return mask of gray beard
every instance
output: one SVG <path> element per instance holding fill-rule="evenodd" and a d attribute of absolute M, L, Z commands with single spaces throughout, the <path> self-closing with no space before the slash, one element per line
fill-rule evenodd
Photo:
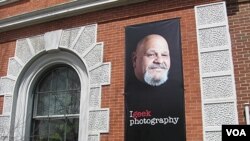
<path fill-rule="evenodd" d="M 146 72 L 144 75 L 144 81 L 148 84 L 152 86 L 159 86 L 166 82 L 168 79 L 168 72 L 170 71 L 166 70 L 163 76 L 159 79 L 154 79 L 152 75 L 147 71 Z"/>

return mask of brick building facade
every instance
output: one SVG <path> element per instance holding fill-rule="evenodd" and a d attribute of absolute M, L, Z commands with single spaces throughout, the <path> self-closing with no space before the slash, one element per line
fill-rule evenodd
<path fill-rule="evenodd" d="M 96 32 L 91 38 L 95 38 L 97 41 L 89 41 L 93 44 L 103 46 L 103 53 L 101 61 L 105 73 L 110 74 L 106 80 L 105 76 L 101 77 L 102 81 L 98 88 L 101 88 L 101 101 L 97 111 L 104 111 L 96 114 L 105 115 L 108 119 L 97 119 L 108 122 L 104 131 L 98 131 L 97 126 L 104 126 L 93 123 L 96 121 L 88 121 L 94 125 L 88 127 L 96 132 L 101 141 L 123 141 L 125 129 L 124 121 L 125 115 L 124 91 L 125 79 L 124 75 L 125 57 L 125 27 L 138 24 L 158 21 L 176 18 L 180 18 L 183 68 L 185 105 L 186 141 L 197 141 L 220 140 L 220 129 L 217 128 L 222 124 L 246 124 L 244 112 L 244 104 L 250 102 L 250 9 L 250 0 L 235 0 L 225 1 L 226 13 L 225 19 L 228 23 L 203 27 L 202 22 L 199 18 L 203 11 L 198 9 L 208 6 L 211 11 L 206 11 L 209 18 L 209 14 L 216 14 L 216 6 L 210 8 L 213 4 L 224 5 L 224 1 L 216 0 L 192 0 L 180 1 L 174 0 L 170 1 L 164 0 L 138 0 L 134 1 L 130 0 L 106 1 L 84 2 L 65 0 L 50 0 L 36 1 L 21 0 L 11 3 L 7 3 L 0 6 L 0 73 L 1 79 L 0 92 L 0 125 L 8 127 L 15 117 L 10 116 L 14 114 L 12 105 L 17 106 L 19 104 L 13 104 L 12 101 L 18 103 L 18 99 L 16 89 L 23 79 L 20 77 L 26 75 L 25 71 L 35 63 L 43 65 L 36 61 L 44 55 L 52 53 L 53 55 L 53 50 L 61 50 L 62 46 L 67 46 L 67 50 L 75 50 L 70 47 L 73 41 L 59 41 L 59 48 L 53 48 L 46 47 L 46 43 L 50 43 L 49 39 L 45 41 L 45 53 L 38 53 L 35 46 L 33 54 L 26 63 L 21 59 L 21 66 L 19 72 L 10 72 L 11 67 L 10 63 L 17 58 L 21 58 L 27 54 L 18 55 L 17 51 L 23 52 L 24 48 L 23 44 L 34 45 L 38 36 L 50 37 L 58 33 L 54 32 L 60 29 L 66 40 L 72 40 L 66 36 L 78 33 L 81 39 L 80 31 L 89 28 L 89 33 Z M 224 71 L 229 74 L 219 74 L 213 81 L 205 78 L 213 78 L 214 74 L 202 74 L 206 69 L 206 62 L 201 62 L 204 56 L 208 61 L 212 61 L 212 65 L 225 65 L 220 63 L 221 59 L 226 59 L 222 55 L 228 53 L 232 61 L 233 69 Z M 228 46 L 222 49 L 206 51 L 203 50 L 204 46 L 218 43 L 224 36 L 223 32 L 217 34 L 217 30 L 211 31 L 211 36 L 203 36 L 200 30 L 212 28 L 217 29 L 217 27 L 230 27 L 224 31 L 229 31 L 230 35 L 227 39 Z M 220 100 L 214 102 L 213 98 L 206 100 L 207 92 L 214 93 L 225 96 L 227 98 L 216 97 Z M 10 133 L 2 131 L 2 140 L 8 140 Z M 215 60 L 211 59 L 206 53 L 216 53 Z M 211 39 L 212 43 L 202 42 L 203 39 Z M 211 113 L 213 111 L 219 113 L 225 114 L 217 116 Z M 230 79 L 219 79 L 224 76 L 230 76 Z M 210 87 L 216 87 L 214 91 L 209 91 Z M 93 70 L 98 72 L 98 67 L 94 67 Z M 220 51 L 229 51 L 220 55 Z M 89 141 L 91 138 L 92 134 L 88 134 Z M 214 117 L 217 121 L 209 120 Z M 220 69 L 218 73 L 224 73 Z M 207 81 L 213 84 L 206 84 Z M 12 74 L 17 74 L 12 78 Z M 101 75 L 98 73 L 92 75 Z M 38 42 L 36 45 L 41 46 Z M 0 127 L 0 131 L 4 129 Z M 83 130 L 83 133 L 88 132 Z"/>

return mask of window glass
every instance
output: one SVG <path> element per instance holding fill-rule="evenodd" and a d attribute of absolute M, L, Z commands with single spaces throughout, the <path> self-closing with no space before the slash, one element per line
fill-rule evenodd
<path fill-rule="evenodd" d="M 47 75 L 40 84 L 37 89 L 38 89 L 39 92 L 46 92 L 51 91 L 51 87 L 52 77 L 52 73 L 51 73 L 47 74 Z"/>
<path fill-rule="evenodd" d="M 34 93 L 33 115 L 32 122 L 31 141 L 67 141 L 78 140 L 79 120 L 80 93 L 80 81 L 78 76 L 76 72 L 71 67 L 65 66 L 60 66 L 51 70 L 44 74 L 36 86 Z"/>

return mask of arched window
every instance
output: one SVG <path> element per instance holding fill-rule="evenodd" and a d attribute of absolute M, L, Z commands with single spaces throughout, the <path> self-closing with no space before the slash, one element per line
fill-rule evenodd
<path fill-rule="evenodd" d="M 68 51 L 61 51 L 59 52 L 47 53 L 34 60 L 27 68 L 26 66 L 20 75 L 19 75 L 14 93 L 13 111 L 12 116 L 10 133 L 9 137 L 16 141 L 80 141 L 88 139 L 88 131 L 89 95 L 88 97 L 89 89 L 89 79 L 87 69 L 83 61 L 77 56 L 75 54 Z"/>
<path fill-rule="evenodd" d="M 80 104 L 80 96 L 81 88 L 80 81 L 79 77 L 74 69 L 68 66 L 58 66 L 42 74 L 42 76 L 38 79 L 33 92 L 33 114 L 31 123 L 31 127 L 30 140 L 33 141 L 78 141 L 79 124 Z"/>
<path fill-rule="evenodd" d="M 44 141 L 63 140 L 83 141 L 92 140 L 99 140 L 99 133 L 107 133 L 109 130 L 109 108 L 101 109 L 101 85 L 110 85 L 111 63 L 103 63 L 103 43 L 96 43 L 97 31 L 97 25 L 91 25 L 72 29 L 51 31 L 44 34 L 28 38 L 17 40 L 15 56 L 10 59 L 7 78 L 1 78 L 1 92 L 6 92 L 13 95 L 12 99 L 11 114 L 8 118 L 10 121 L 10 126 L 8 138 L 14 141 L 19 141 L 46 140 Z M 77 134 L 77 139 L 73 139 L 72 133 Z M 67 127 L 71 124 L 74 130 Z M 4 81 L 7 84 L 2 88 Z"/>

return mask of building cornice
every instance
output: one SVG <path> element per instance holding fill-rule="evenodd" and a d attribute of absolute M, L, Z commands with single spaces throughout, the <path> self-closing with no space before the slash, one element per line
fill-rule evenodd
<path fill-rule="evenodd" d="M 109 8 L 119 6 L 130 4 L 144 1 L 148 1 L 146 0 L 102 0 L 86 1 L 78 0 L 76 1 L 75 1 L 51 7 L 44 9 L 31 12 L 15 16 L 0 20 L 0 32 L 2 32 L 20 28 L 36 24 L 42 23 L 59 19 L 63 18 L 77 15 L 89 12 L 106 9 Z"/>
<path fill-rule="evenodd" d="M 4 5 L 15 2 L 19 1 L 21 0 L 0 0 L 0 6 Z"/>

